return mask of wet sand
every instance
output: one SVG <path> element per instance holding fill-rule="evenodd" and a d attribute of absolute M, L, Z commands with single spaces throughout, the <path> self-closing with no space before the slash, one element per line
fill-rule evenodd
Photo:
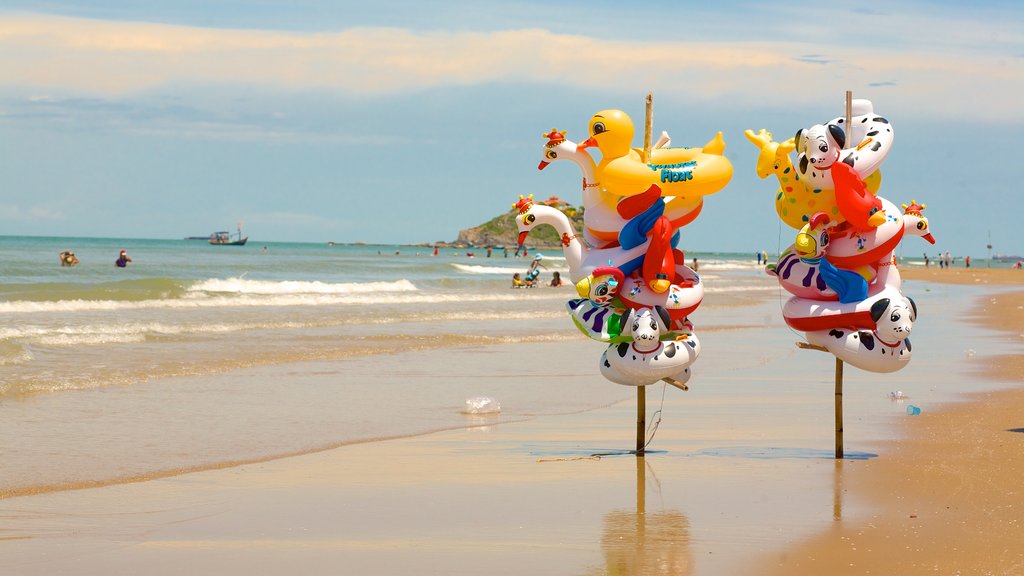
<path fill-rule="evenodd" d="M 884 457 L 851 465 L 843 463 L 843 487 L 849 498 L 863 502 L 871 512 L 836 521 L 832 527 L 813 538 L 768 556 L 756 565 L 758 573 L 787 575 L 814 574 L 1024 574 L 1024 487 L 1024 388 L 972 394 L 965 401 L 903 421 L 904 439 L 879 448 Z M 930 269 L 914 268 L 904 271 L 905 289 L 918 280 L 941 283 L 1000 286 L 1007 289 L 982 298 L 972 312 L 972 321 L 999 330 L 1018 350 L 1024 341 L 1024 292 L 1012 288 L 1024 286 L 1024 271 L 977 268 Z M 1024 383 L 1024 353 L 1018 352 L 994 357 L 976 372 L 978 377 L 1003 382 Z"/>

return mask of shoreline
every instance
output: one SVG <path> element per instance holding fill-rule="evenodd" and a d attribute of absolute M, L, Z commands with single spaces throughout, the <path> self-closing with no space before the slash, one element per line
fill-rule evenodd
<path fill-rule="evenodd" d="M 992 383 L 993 391 L 965 392 L 959 400 L 940 404 L 933 410 L 900 422 L 898 440 L 879 445 L 880 458 L 863 462 L 836 462 L 841 469 L 844 497 L 863 503 L 871 512 L 837 520 L 827 531 L 767 555 L 756 564 L 758 573 L 781 575 L 826 574 L 1024 574 L 1024 550 L 1020 546 L 1024 533 L 1018 504 L 1021 500 L 1020 478 L 1024 473 L 1024 388 L 1005 386 L 1024 383 L 1024 273 L 1014 269 L 902 269 L 904 281 L 924 281 L 942 284 L 1000 286 L 1009 290 L 982 295 L 969 312 L 968 321 L 1000 333 L 1000 340 L 1011 343 L 1016 352 L 987 356 L 988 365 L 972 372 Z"/>

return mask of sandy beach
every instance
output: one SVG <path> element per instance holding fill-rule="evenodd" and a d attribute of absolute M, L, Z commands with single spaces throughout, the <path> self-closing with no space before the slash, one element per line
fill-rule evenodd
<path fill-rule="evenodd" d="M 1024 474 L 1024 388 L 970 394 L 964 401 L 906 421 L 904 440 L 886 445 L 884 457 L 843 468 L 844 491 L 852 497 L 869 503 L 873 510 L 866 518 L 838 521 L 831 529 L 794 547 L 783 550 L 757 569 L 761 574 L 1024 574 L 1024 520 L 1021 515 L 1020 477 Z M 932 269 L 908 268 L 902 274 L 908 286 L 916 281 L 1018 288 L 983 297 L 971 312 L 973 321 L 998 330 L 1019 348 L 1024 339 L 1024 274 L 1019 270 L 972 268 Z M 1024 382 L 1024 353 L 994 356 L 976 376 L 1000 382 Z"/>
<path fill-rule="evenodd" d="M 796 351 L 793 334 L 781 325 L 774 296 L 750 297 L 728 307 L 706 302 L 705 353 L 689 392 L 648 388 L 649 422 L 664 417 L 644 460 L 623 453 L 632 447 L 635 413 L 632 392 L 596 379 L 593 385 L 620 398 L 603 408 L 509 419 L 465 415 L 466 428 L 346 446 L 275 460 L 88 489 L 49 492 L 0 500 L 0 549 L 7 573 L 21 576 L 62 573 L 232 574 L 245 573 L 360 574 L 921 574 L 926 573 L 1011 574 L 1024 572 L 1018 484 L 1024 468 L 1023 391 L 1011 389 L 1021 378 L 1018 353 L 988 356 L 980 346 L 989 338 L 1011 351 L 1020 347 L 1024 292 L 1012 289 L 1024 276 L 1003 270 L 913 270 L 905 272 L 905 290 L 929 305 L 932 335 L 923 329 L 914 351 L 924 350 L 899 379 L 848 372 L 846 461 L 832 460 L 831 360 L 818 353 Z M 950 359 L 939 347 L 955 321 L 939 309 L 956 292 L 948 281 L 980 285 L 970 341 L 984 362 Z M 577 355 L 593 360 L 594 343 L 583 340 L 537 346 L 530 355 L 535 377 Z M 479 371 L 517 348 L 500 344 L 465 350 Z M 888 400 L 895 381 L 926 411 L 918 417 L 905 416 L 905 403 Z M 731 350 L 738 341 L 759 353 L 736 356 Z M 959 390 L 1000 390 L 959 396 Z"/>

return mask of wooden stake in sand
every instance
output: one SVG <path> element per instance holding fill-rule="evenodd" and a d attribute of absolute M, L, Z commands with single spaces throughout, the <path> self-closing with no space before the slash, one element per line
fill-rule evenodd
<path fill-rule="evenodd" d="M 653 131 L 653 95 L 650 91 L 646 97 L 645 132 L 644 136 L 643 157 L 643 163 L 650 163 L 651 153 L 653 147 L 652 143 Z"/>
<path fill-rule="evenodd" d="M 843 361 L 836 357 L 835 362 L 835 394 L 834 398 L 835 406 L 835 459 L 844 459 L 843 422 Z M 852 141 L 852 91 L 847 89 L 845 107 L 845 126 L 844 130 L 847 136 L 844 148 L 848 148 L 855 145 Z"/>
<path fill-rule="evenodd" d="M 835 459 L 844 459 L 843 418 L 843 361 L 835 357 L 835 389 L 834 396 L 835 418 Z M 844 130 L 848 135 L 852 134 L 851 124 L 852 120 L 852 91 L 846 91 L 845 122 L 846 126 Z M 828 352 L 826 348 L 803 342 L 797 342 L 797 346 L 802 349 L 809 349 Z M 849 136 L 846 140 L 846 147 L 853 145 Z"/>
<path fill-rule="evenodd" d="M 636 448 L 635 452 L 637 457 L 644 457 L 645 447 L 646 417 L 645 392 L 645 386 L 637 386 L 637 417 L 636 440 Z M 645 128 L 643 154 L 643 163 L 649 163 L 652 146 L 653 120 L 653 94 L 649 91 L 646 97 L 645 116 Z"/>
<path fill-rule="evenodd" d="M 844 148 L 848 148 L 853 146 L 852 139 L 852 130 L 851 126 L 852 120 L 852 91 L 846 90 L 846 97 L 845 120 L 846 126 L 843 131 L 847 134 L 847 136 Z"/>

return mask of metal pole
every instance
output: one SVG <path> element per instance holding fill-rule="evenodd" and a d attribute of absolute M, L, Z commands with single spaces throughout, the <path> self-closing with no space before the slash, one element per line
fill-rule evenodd
<path fill-rule="evenodd" d="M 641 458 L 644 457 L 645 443 L 646 418 L 645 395 L 646 386 L 637 386 L 637 417 L 636 440 L 636 456 Z"/>
<path fill-rule="evenodd" d="M 835 372 L 835 459 L 844 459 L 843 436 L 843 393 L 842 389 L 843 383 L 843 361 L 836 357 Z"/>

